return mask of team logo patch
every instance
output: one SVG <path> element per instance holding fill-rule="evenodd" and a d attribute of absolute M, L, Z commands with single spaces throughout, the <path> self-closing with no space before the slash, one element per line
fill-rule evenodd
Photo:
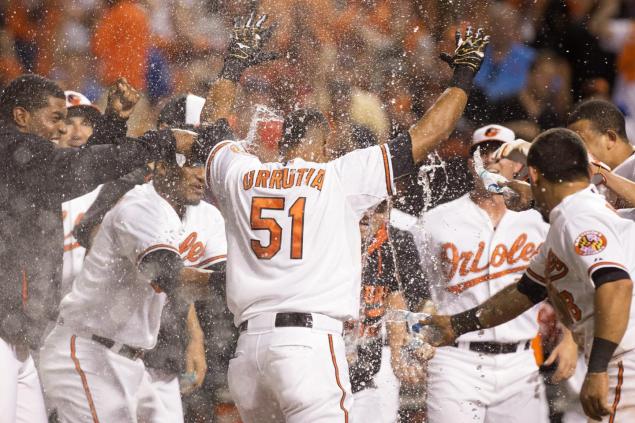
<path fill-rule="evenodd" d="M 494 127 L 491 127 L 486 130 L 484 135 L 487 137 L 493 137 L 499 134 L 499 129 Z"/>
<path fill-rule="evenodd" d="M 607 245 L 607 241 L 605 236 L 598 231 L 585 231 L 577 237 L 574 244 L 576 253 L 582 256 L 594 255 L 599 253 L 605 249 Z"/>

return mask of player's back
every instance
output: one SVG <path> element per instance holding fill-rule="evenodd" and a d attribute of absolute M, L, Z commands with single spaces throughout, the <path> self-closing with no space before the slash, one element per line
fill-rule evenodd
<path fill-rule="evenodd" d="M 312 163 L 297 159 L 284 163 L 262 163 L 254 156 L 245 153 L 238 144 L 231 143 L 218 146 L 211 156 L 212 165 L 208 164 L 208 178 L 226 220 L 228 244 L 227 287 L 228 304 L 237 324 L 263 312 L 311 312 L 324 314 L 337 319 L 356 317 L 359 311 L 361 260 L 361 243 L 358 223 L 364 211 L 369 207 L 381 201 L 393 189 L 386 147 L 375 147 L 357 151 L 329 163 Z"/>

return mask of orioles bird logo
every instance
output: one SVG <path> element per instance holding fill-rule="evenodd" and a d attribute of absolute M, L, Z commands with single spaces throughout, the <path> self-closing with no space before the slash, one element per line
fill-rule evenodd
<path fill-rule="evenodd" d="M 494 127 L 489 127 L 485 132 L 485 136 L 488 137 L 493 137 L 499 134 L 499 129 Z"/>
<path fill-rule="evenodd" d="M 574 247 L 577 254 L 584 256 L 597 254 L 604 250 L 607 245 L 607 241 L 605 236 L 601 233 L 597 231 L 586 231 L 582 233 L 576 238 Z"/>

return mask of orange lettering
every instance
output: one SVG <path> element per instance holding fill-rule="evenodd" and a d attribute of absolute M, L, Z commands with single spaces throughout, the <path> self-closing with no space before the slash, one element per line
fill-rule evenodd
<path fill-rule="evenodd" d="M 282 188 L 287 189 L 292 187 L 294 182 L 295 174 L 295 169 L 291 169 L 285 168 L 283 171 L 282 184 Z"/>
<path fill-rule="evenodd" d="M 505 262 L 508 257 L 508 252 L 506 246 L 503 244 L 498 244 L 493 251 L 490 263 L 492 267 L 500 267 Z"/>
<path fill-rule="evenodd" d="M 459 255 L 458 250 L 456 246 L 452 243 L 444 243 L 441 248 L 445 253 L 445 257 L 451 266 L 448 273 L 448 278 L 451 279 L 455 276 L 457 269 L 458 271 Z"/>
<path fill-rule="evenodd" d="M 197 232 L 193 232 L 187 236 L 183 242 L 179 246 L 179 254 L 183 255 L 185 260 L 192 262 L 196 261 L 202 257 L 205 248 L 202 242 L 197 242 Z"/>
<path fill-rule="evenodd" d="M 517 253 L 521 250 L 525 243 L 527 239 L 527 234 L 523 233 L 517 237 L 510 248 L 507 260 L 509 264 L 513 264 L 517 262 L 523 257 L 521 253 L 518 257 L 515 257 Z"/>
<path fill-rule="evenodd" d="M 303 178 L 308 169 L 304 168 L 302 168 L 297 170 L 296 185 L 296 186 L 300 186 L 302 183 Z"/>
<path fill-rule="evenodd" d="M 480 262 L 485 246 L 485 242 L 481 241 L 480 243 L 479 241 L 479 247 L 471 266 L 470 271 L 475 273 L 480 272 L 487 269 L 489 266 L 489 260 L 483 267 L 479 268 L 478 265 L 479 261 Z"/>
<path fill-rule="evenodd" d="M 461 263 L 459 273 L 462 277 L 466 275 L 471 271 L 467 268 L 474 255 L 472 252 L 461 252 L 459 259 Z"/>
<path fill-rule="evenodd" d="M 255 187 L 266 188 L 267 188 L 267 179 L 268 181 L 270 175 L 270 171 L 266 170 L 259 170 L 258 173 L 255 184 Z"/>
<path fill-rule="evenodd" d="M 310 168 L 308 171 L 307 177 L 306 178 L 306 182 L 304 184 L 308 186 L 312 177 L 313 173 L 314 175 L 315 170 L 314 168 Z"/>
<path fill-rule="evenodd" d="M 322 169 L 318 171 L 318 173 L 311 184 L 311 188 L 315 188 L 321 191 L 322 190 L 323 182 L 324 182 L 325 170 Z"/>
<path fill-rule="evenodd" d="M 524 260 L 529 262 L 538 252 L 538 248 L 536 248 L 535 244 L 534 244 L 530 242 L 525 245 L 521 252 L 520 257 Z"/>
<path fill-rule="evenodd" d="M 254 177 L 255 171 L 246 172 L 243 178 L 243 186 L 244 190 L 248 190 L 252 188 L 253 187 Z"/>
<path fill-rule="evenodd" d="M 273 170 L 271 174 L 271 178 L 269 184 L 269 188 L 271 188 L 280 189 L 281 187 L 283 174 L 282 170 L 278 169 L 274 170 Z"/>

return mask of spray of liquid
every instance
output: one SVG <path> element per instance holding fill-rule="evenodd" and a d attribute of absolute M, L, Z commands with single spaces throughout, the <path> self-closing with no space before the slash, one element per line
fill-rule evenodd
<path fill-rule="evenodd" d="M 245 150 L 253 153 L 258 156 L 260 156 L 259 151 L 263 147 L 259 144 L 263 141 L 258 139 L 258 131 L 263 125 L 267 125 L 269 123 L 281 123 L 284 119 L 272 109 L 262 104 L 257 104 L 251 119 L 246 136 L 241 143 Z"/>

